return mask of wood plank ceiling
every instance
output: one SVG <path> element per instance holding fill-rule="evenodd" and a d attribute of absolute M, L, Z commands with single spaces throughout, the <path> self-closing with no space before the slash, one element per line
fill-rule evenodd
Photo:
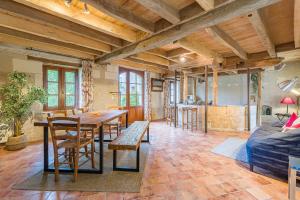
<path fill-rule="evenodd" d="M 237 0 L 233 1 L 219 0 L 80 0 L 72 0 L 68 6 L 65 0 L 2 0 L 0 6 L 0 45 L 14 44 L 21 47 L 86 59 L 94 60 L 98 63 L 114 63 L 128 67 L 144 69 L 161 73 L 166 73 L 170 70 L 184 70 L 193 73 L 202 73 L 205 65 L 221 67 L 222 71 L 243 71 L 245 67 L 261 68 L 276 65 L 284 59 L 277 56 L 283 56 L 288 60 L 300 59 L 300 29 L 299 0 Z M 88 6 L 89 13 L 83 13 L 84 3 Z"/>

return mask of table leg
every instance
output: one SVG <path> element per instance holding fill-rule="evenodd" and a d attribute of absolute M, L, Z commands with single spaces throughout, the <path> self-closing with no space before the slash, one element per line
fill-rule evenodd
<path fill-rule="evenodd" d="M 49 171 L 49 161 L 48 146 L 48 127 L 44 127 L 44 170 L 45 172 Z"/>
<path fill-rule="evenodd" d="M 101 173 L 102 175 L 103 171 L 103 126 L 102 124 L 99 128 L 99 173 Z"/>
<path fill-rule="evenodd" d="M 126 114 L 126 128 L 128 128 L 128 111 Z"/>

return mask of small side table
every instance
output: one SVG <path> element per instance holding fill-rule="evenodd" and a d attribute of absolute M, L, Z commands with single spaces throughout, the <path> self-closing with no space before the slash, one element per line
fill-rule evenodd
<path fill-rule="evenodd" d="M 300 177 L 297 177 L 297 172 L 300 172 L 300 158 L 298 158 L 293 156 L 289 156 L 289 161 L 288 176 L 288 180 L 289 196 L 289 200 L 296 200 L 296 191 L 300 189 L 298 186 L 297 188 L 297 179 Z"/>
<path fill-rule="evenodd" d="M 292 115 L 288 113 L 277 113 L 274 115 L 276 115 L 280 122 L 284 122 L 282 121 L 286 118 L 288 118 Z"/>

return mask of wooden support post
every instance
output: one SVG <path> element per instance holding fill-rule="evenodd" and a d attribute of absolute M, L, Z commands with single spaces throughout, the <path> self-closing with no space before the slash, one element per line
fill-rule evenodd
<path fill-rule="evenodd" d="M 261 124 L 261 111 L 262 107 L 261 103 L 262 91 L 262 72 L 258 72 L 258 89 L 257 93 L 258 91 L 257 98 L 257 105 L 256 126 L 260 126 Z"/>
<path fill-rule="evenodd" d="M 197 78 L 193 78 L 193 82 L 194 80 L 193 85 L 193 94 L 194 102 L 196 102 L 197 94 Z"/>
<path fill-rule="evenodd" d="M 218 103 L 218 71 L 217 69 L 213 69 L 213 105 L 217 105 Z"/>
<path fill-rule="evenodd" d="M 183 90 L 184 92 L 183 86 L 184 88 L 183 84 L 184 86 L 184 78 L 182 72 L 180 75 L 180 102 L 183 102 L 184 100 L 184 95 Z"/>
<path fill-rule="evenodd" d="M 205 130 L 204 130 L 206 135 L 207 132 L 207 128 L 208 118 L 207 120 L 208 114 L 208 66 L 205 66 Z"/>
<path fill-rule="evenodd" d="M 175 70 L 174 85 L 174 113 L 175 111 L 174 116 L 174 126 L 176 129 L 177 123 L 177 71 Z"/>
<path fill-rule="evenodd" d="M 188 77 L 187 73 L 184 72 L 184 78 L 183 82 L 184 80 L 183 85 L 183 100 L 186 101 L 188 96 Z"/>
<path fill-rule="evenodd" d="M 250 118 L 250 69 L 248 65 L 247 70 L 247 121 L 248 131 L 252 130 L 251 129 Z"/>

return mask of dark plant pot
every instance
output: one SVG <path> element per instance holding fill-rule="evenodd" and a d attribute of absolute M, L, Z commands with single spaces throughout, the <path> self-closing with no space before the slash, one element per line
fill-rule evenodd
<path fill-rule="evenodd" d="M 9 140 L 7 140 L 5 148 L 10 151 L 14 151 L 22 149 L 26 147 L 27 145 L 27 138 L 24 134 L 16 137 L 14 137 L 12 136 L 7 139 Z"/>

